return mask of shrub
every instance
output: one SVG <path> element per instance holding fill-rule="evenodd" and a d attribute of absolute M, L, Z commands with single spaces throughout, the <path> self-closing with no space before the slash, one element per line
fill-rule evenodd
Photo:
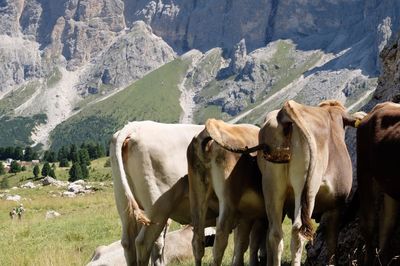
<path fill-rule="evenodd" d="M 6 189 L 9 188 L 9 181 L 7 177 L 5 177 L 1 180 L 0 184 L 0 188 L 2 189 Z"/>
<path fill-rule="evenodd" d="M 51 177 L 55 178 L 56 180 L 56 177 L 55 173 L 54 168 L 51 168 L 48 175 Z"/>
<path fill-rule="evenodd" d="M 59 167 L 69 167 L 69 163 L 67 158 L 63 158 L 60 160 Z"/>
<path fill-rule="evenodd" d="M 83 179 L 82 171 L 80 165 L 77 163 L 73 163 L 73 164 L 70 170 L 69 171 L 69 177 L 68 181 L 73 182 L 80 179 Z"/>
<path fill-rule="evenodd" d="M 33 173 L 35 178 L 38 178 L 40 170 L 39 166 L 37 165 L 35 165 L 33 169 Z"/>
<path fill-rule="evenodd" d="M 111 167 L 111 163 L 110 158 L 108 158 L 105 163 L 104 166 L 105 167 Z"/>
<path fill-rule="evenodd" d="M 1 161 L 0 164 L 0 175 L 1 175 L 5 174 L 5 170 L 4 165 Z"/>
<path fill-rule="evenodd" d="M 16 161 L 15 160 L 11 162 L 10 167 L 9 173 L 16 173 L 21 172 L 21 168 L 20 164 Z"/>
<path fill-rule="evenodd" d="M 44 177 L 49 175 L 51 168 L 49 163 L 47 161 L 43 166 L 41 173 Z"/>

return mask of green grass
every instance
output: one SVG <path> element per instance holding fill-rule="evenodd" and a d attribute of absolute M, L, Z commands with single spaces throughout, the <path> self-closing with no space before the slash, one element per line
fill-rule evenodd
<path fill-rule="evenodd" d="M 152 120 L 162 122 L 166 122 L 175 123 L 179 121 L 181 110 L 179 102 L 180 92 L 178 86 L 182 80 L 190 63 L 181 59 L 177 59 L 169 63 L 150 73 L 122 91 L 98 103 L 91 105 L 55 128 L 51 135 L 52 147 L 56 149 L 68 143 L 81 143 L 87 140 L 105 143 L 110 139 L 113 133 L 124 125 L 129 121 Z"/>
<path fill-rule="evenodd" d="M 9 211 L 16 206 L 16 202 L 1 201 L 0 208 L 0 235 L 1 265 L 83 265 L 88 262 L 95 248 L 99 245 L 112 242 L 120 237 L 120 221 L 114 203 L 112 188 L 107 187 L 93 194 L 71 198 L 53 197 L 51 191 L 60 191 L 53 187 L 49 186 L 38 189 L 20 189 L 11 191 L 20 195 L 26 200 L 22 201 L 26 210 L 22 221 L 15 220 L 11 221 L 8 216 Z M 45 221 L 45 215 L 48 210 L 58 211 L 63 216 Z"/>
<path fill-rule="evenodd" d="M 14 113 L 14 109 L 18 107 L 32 96 L 36 90 L 38 90 L 41 85 L 38 81 L 33 81 L 16 89 L 11 91 L 4 96 L 4 98 L 0 99 L 0 117 L 5 115 L 8 114 L 12 114 Z"/>
<path fill-rule="evenodd" d="M 104 157 L 91 162 L 92 169 L 89 181 L 99 180 L 98 176 L 103 176 L 105 186 L 101 186 L 96 182 L 92 185 L 101 189 L 97 192 L 74 198 L 65 198 L 58 196 L 64 189 L 51 186 L 39 187 L 32 189 L 10 189 L 8 193 L 21 195 L 26 211 L 21 222 L 17 220 L 11 221 L 7 214 L 17 203 L 0 199 L 0 235 L 1 265 L 85 265 L 90 259 L 97 246 L 110 244 L 121 238 L 121 224 L 116 209 L 109 175 L 112 169 L 103 167 L 108 158 Z M 0 176 L 0 181 L 4 178 L 8 178 L 10 182 L 10 187 L 22 185 L 32 177 L 32 168 L 28 167 L 28 171 L 16 174 Z M 284 262 L 290 261 L 290 221 L 286 218 L 282 226 L 285 234 L 284 243 L 285 247 L 283 257 Z M 230 265 L 233 254 L 233 237 L 231 234 L 222 265 Z M 58 211 L 62 216 L 54 219 L 45 220 L 45 213 L 50 210 Z M 212 248 L 207 248 L 203 263 L 210 264 L 212 260 Z M 68 179 L 62 172 L 67 172 L 67 168 L 61 168 L 57 167 L 56 172 L 58 179 L 64 180 Z M 193 258 L 182 262 L 170 264 L 178 266 L 193 265 Z M 176 222 L 170 227 L 174 230 L 180 227 Z M 248 262 L 248 251 L 244 259 Z M 0 190 L 0 194 L 5 192 Z"/>

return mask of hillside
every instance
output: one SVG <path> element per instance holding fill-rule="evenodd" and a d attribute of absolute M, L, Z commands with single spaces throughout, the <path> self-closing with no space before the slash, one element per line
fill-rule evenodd
<path fill-rule="evenodd" d="M 57 149 L 66 144 L 71 143 L 81 143 L 88 139 L 107 144 L 116 128 L 120 128 L 129 121 L 140 120 L 151 120 L 175 123 L 179 121 L 181 110 L 179 103 L 179 98 L 180 92 L 177 86 L 183 78 L 189 63 L 187 60 L 175 59 L 175 60 L 163 66 L 144 77 L 125 89 L 99 102 L 92 104 L 61 124 L 57 126 L 51 135 L 52 144 L 51 148 Z M 57 136 L 63 136 L 61 139 Z"/>
<path fill-rule="evenodd" d="M 53 0 L 4 0 L 0 5 L 2 14 L 0 28 L 0 80 L 3 85 L 0 89 L 0 118 L 8 123 L 3 125 L 9 127 L 24 121 L 29 121 L 25 130 L 14 135 L 0 133 L 0 138 L 5 139 L 11 144 L 38 145 L 58 147 L 64 142 L 79 142 L 88 138 L 105 140 L 127 121 L 149 119 L 166 122 L 202 123 L 209 117 L 216 117 L 235 122 L 260 123 L 265 112 L 276 108 L 287 98 L 313 105 L 323 99 L 336 98 L 355 110 L 368 101 L 376 87 L 376 80 L 382 67 L 377 57 L 393 34 L 399 31 L 400 19 L 400 4 L 396 1 L 378 0 L 336 1 L 318 1 L 270 0 L 255 2 L 219 0 L 210 2 L 187 1 L 113 0 Z M 141 93 L 124 95 L 136 104 L 131 104 L 123 97 L 115 96 L 145 78 L 138 86 L 146 90 L 154 71 L 174 60 L 184 61 L 190 57 L 190 63 L 165 78 L 164 84 L 174 84 L 174 93 L 168 94 L 168 98 L 159 98 L 160 81 L 155 81 L 156 86 L 142 96 L 151 100 L 138 100 Z M 170 105 L 172 109 L 164 109 L 164 104 Z M 177 82 L 168 80 L 174 75 Z M 92 130 L 82 129 L 89 124 Z M 99 124 L 105 124 L 101 130 Z"/>

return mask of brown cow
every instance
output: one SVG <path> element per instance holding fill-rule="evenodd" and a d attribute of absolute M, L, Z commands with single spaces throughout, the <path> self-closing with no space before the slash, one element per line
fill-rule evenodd
<path fill-rule="evenodd" d="M 399 158 L 398 153 L 400 149 L 400 105 L 393 103 L 387 102 L 378 105 L 362 120 L 358 127 L 357 134 L 357 176 L 360 199 L 361 215 L 360 220 L 361 230 L 366 242 L 366 251 L 365 264 L 369 265 L 373 264 L 374 257 L 373 234 L 375 219 L 377 213 L 373 207 L 377 199 L 379 193 L 375 184 L 377 183 L 380 190 L 384 191 L 383 212 L 381 215 L 379 238 L 379 248 L 381 248 L 381 261 L 385 266 L 388 260 L 387 247 L 388 241 L 394 227 L 400 198 L 400 183 Z"/>
<path fill-rule="evenodd" d="M 213 250 L 213 265 L 220 265 L 226 247 L 229 234 L 236 225 L 238 226 L 235 236 L 235 251 L 232 265 L 243 265 L 243 255 L 248 246 L 250 229 L 254 221 L 258 219 L 265 219 L 265 210 L 261 187 L 261 175 L 258 169 L 255 157 L 248 154 L 242 155 L 228 151 L 223 147 L 240 146 L 256 146 L 259 128 L 252 125 L 229 125 L 220 120 L 210 119 L 206 123 L 206 129 L 193 138 L 187 150 L 190 200 L 194 233 L 192 242 L 196 265 L 201 265 L 201 261 L 204 254 L 204 221 L 210 195 L 214 192 L 218 198 L 219 206 L 219 213 Z M 257 258 L 252 257 L 250 263 L 254 266 L 257 262 Z"/>
<path fill-rule="evenodd" d="M 268 265 L 280 266 L 283 247 L 282 217 L 286 213 L 292 220 L 292 239 L 291 243 L 292 265 L 300 265 L 304 240 L 312 238 L 313 232 L 311 217 L 329 219 L 327 232 L 328 255 L 331 261 L 336 248 L 339 212 L 344 205 L 352 186 L 352 171 L 350 158 L 344 140 L 344 128 L 347 124 L 353 126 L 356 120 L 348 115 L 345 109 L 338 101 L 324 101 L 317 107 L 305 106 L 292 101 L 287 101 L 281 110 L 269 113 L 259 135 L 259 146 L 254 149 L 241 149 L 247 151 L 262 149 L 258 154 L 258 164 L 262 173 L 263 190 L 267 215 L 269 222 L 269 230 L 267 242 Z"/>

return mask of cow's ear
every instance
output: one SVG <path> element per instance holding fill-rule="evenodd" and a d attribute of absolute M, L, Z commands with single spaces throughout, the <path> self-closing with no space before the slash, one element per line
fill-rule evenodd
<path fill-rule="evenodd" d="M 342 116 L 343 120 L 343 125 L 344 127 L 348 126 L 356 128 L 359 121 L 360 120 L 355 117 L 347 113 L 346 113 Z"/>
<path fill-rule="evenodd" d="M 360 111 L 352 114 L 345 113 L 342 117 L 343 117 L 343 121 L 344 127 L 347 126 L 349 126 L 357 128 L 362 120 L 367 114 L 367 113 Z"/>

